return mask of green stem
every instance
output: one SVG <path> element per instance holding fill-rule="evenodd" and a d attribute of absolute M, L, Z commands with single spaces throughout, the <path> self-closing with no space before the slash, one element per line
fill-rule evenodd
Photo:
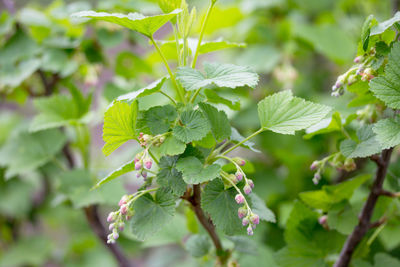
<path fill-rule="evenodd" d="M 184 98 L 184 94 L 181 87 L 179 87 L 178 83 L 177 83 L 174 75 L 172 72 L 171 68 L 170 68 L 166 58 L 152 36 L 149 36 L 150 40 L 153 44 L 160 56 L 170 76 L 172 82 L 176 90 L 178 96 L 180 100 L 181 101 L 185 103 L 186 103 L 186 99 Z"/>
<path fill-rule="evenodd" d="M 222 153 L 221 156 L 223 156 L 232 151 L 247 141 L 259 134 L 259 133 L 263 132 L 263 130 L 261 127 L 260 129 L 244 139 L 240 142 L 230 148 Z"/>
<path fill-rule="evenodd" d="M 158 166 L 159 164 L 159 162 L 152 152 L 149 150 L 148 151 L 149 154 L 156 163 Z"/>
<path fill-rule="evenodd" d="M 161 91 L 159 91 L 159 93 L 167 97 L 173 104 L 175 107 L 177 105 L 176 101 L 167 94 L 165 92 Z"/>
<path fill-rule="evenodd" d="M 178 29 L 177 22 L 175 25 L 171 25 L 173 26 L 173 30 L 176 44 L 177 55 L 178 63 L 179 66 L 183 66 L 182 65 L 180 54 L 180 46 L 178 33 Z"/>
<path fill-rule="evenodd" d="M 55 157 L 53 157 L 52 160 L 52 162 L 58 166 L 62 171 L 66 172 L 67 170 L 67 169 L 60 160 L 59 160 Z"/>
<path fill-rule="evenodd" d="M 221 176 L 226 180 L 235 188 L 238 193 L 244 196 L 240 190 L 232 180 L 228 178 L 225 174 L 221 172 Z M 252 213 L 251 212 L 251 209 L 246 199 L 246 197 L 244 197 L 244 202 L 247 208 L 248 214 Z"/>
<path fill-rule="evenodd" d="M 202 88 L 200 88 L 196 90 L 194 94 L 190 100 L 190 103 L 194 103 L 194 102 L 196 98 L 200 92 Z"/>
<path fill-rule="evenodd" d="M 204 34 L 207 23 L 211 12 L 213 7 L 214 6 L 216 1 L 211 1 L 211 3 L 208 9 L 201 28 L 200 34 L 197 45 L 196 50 L 192 63 L 192 68 L 195 68 L 196 66 L 197 59 L 199 54 L 199 51 Z"/>

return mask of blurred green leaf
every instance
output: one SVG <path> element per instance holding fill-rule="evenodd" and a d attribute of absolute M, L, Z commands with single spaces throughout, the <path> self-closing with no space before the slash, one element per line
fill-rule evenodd
<path fill-rule="evenodd" d="M 204 166 L 198 158 L 191 156 L 179 159 L 176 165 L 177 170 L 182 171 L 183 180 L 188 184 L 199 184 L 208 181 L 210 181 L 218 177 L 221 169 L 220 165 L 214 164 L 208 166 Z"/>

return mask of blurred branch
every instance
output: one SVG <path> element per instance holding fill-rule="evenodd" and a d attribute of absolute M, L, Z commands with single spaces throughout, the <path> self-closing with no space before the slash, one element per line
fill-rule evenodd
<path fill-rule="evenodd" d="M 348 267 L 353 253 L 357 246 L 361 241 L 369 229 L 377 223 L 372 223 L 370 222 L 376 203 L 378 199 L 381 194 L 384 180 L 386 176 L 387 170 L 390 160 L 393 149 L 389 149 L 383 151 L 380 156 L 373 156 L 369 158 L 377 163 L 377 169 L 374 182 L 371 189 L 367 200 L 363 207 L 361 212 L 359 216 L 359 222 L 353 231 L 348 237 L 343 247 L 339 257 L 337 261 L 334 265 L 334 267 Z M 380 223 L 378 220 L 378 225 Z"/>

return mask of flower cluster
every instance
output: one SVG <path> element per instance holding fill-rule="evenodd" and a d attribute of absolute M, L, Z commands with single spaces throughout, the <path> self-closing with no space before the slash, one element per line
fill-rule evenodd
<path fill-rule="evenodd" d="M 321 178 L 321 175 L 325 167 L 326 163 L 328 163 L 334 167 L 340 170 L 351 171 L 355 169 L 356 167 L 356 163 L 355 165 L 354 159 L 345 157 L 340 153 L 335 153 L 318 161 L 314 161 L 310 166 L 311 171 L 316 171 L 314 174 L 313 178 L 313 182 L 314 184 L 318 184 Z"/>
<path fill-rule="evenodd" d="M 119 232 L 123 232 L 125 225 L 125 221 L 129 220 L 130 218 L 133 214 L 133 210 L 129 209 L 133 201 L 133 195 L 123 195 L 119 202 L 119 207 L 120 207 L 118 211 L 110 212 L 107 218 L 107 222 L 109 222 L 109 230 L 112 232 L 108 235 L 107 240 L 108 238 L 107 243 L 110 244 L 114 244 L 119 237 Z"/>
<path fill-rule="evenodd" d="M 351 85 L 358 81 L 359 76 L 361 76 L 361 81 L 369 81 L 375 77 L 373 69 L 371 67 L 371 62 L 374 55 L 375 57 L 375 50 L 371 49 L 370 53 L 367 55 L 357 56 L 354 60 L 355 65 L 348 70 L 347 72 L 342 75 L 340 75 L 335 83 L 332 87 L 332 96 L 338 97 L 344 93 L 345 86 Z"/>
<path fill-rule="evenodd" d="M 138 178 L 143 177 L 145 180 L 147 177 L 147 173 L 146 169 L 149 170 L 152 168 L 153 161 L 149 155 L 148 149 L 145 149 L 145 150 L 137 154 L 134 159 L 135 166 L 135 170 L 137 171 L 136 177 Z"/>
<path fill-rule="evenodd" d="M 221 173 L 223 178 L 227 179 L 231 183 L 238 193 L 235 197 L 236 204 L 245 204 L 238 209 L 238 216 L 242 221 L 242 225 L 247 226 L 247 231 L 248 235 L 253 235 L 253 231 L 259 223 L 260 219 L 258 215 L 253 212 L 247 202 L 245 195 L 241 191 L 236 185 L 238 183 L 244 179 L 245 184 L 243 190 L 246 195 L 249 195 L 254 187 L 254 184 L 252 180 L 247 178 L 244 172 L 241 167 L 247 163 L 241 158 L 237 157 L 232 159 L 228 158 L 225 158 L 233 163 L 236 167 L 236 173 L 234 174 Z"/>

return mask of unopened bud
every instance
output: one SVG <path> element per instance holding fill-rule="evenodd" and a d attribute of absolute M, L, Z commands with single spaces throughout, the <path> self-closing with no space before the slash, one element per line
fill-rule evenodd
<path fill-rule="evenodd" d="M 238 217 L 241 219 L 245 217 L 247 213 L 247 209 L 246 207 L 242 207 L 238 209 Z"/>
<path fill-rule="evenodd" d="M 123 195 L 120 200 L 118 205 L 121 207 L 123 205 L 127 203 L 128 196 L 127 195 Z"/>
<path fill-rule="evenodd" d="M 356 56 L 358 57 L 354 58 L 353 62 L 355 63 L 359 63 L 363 60 L 363 56 Z"/>
<path fill-rule="evenodd" d="M 348 85 L 351 85 L 355 83 L 356 81 L 357 83 L 357 76 L 353 74 L 354 75 L 350 75 L 348 79 Z"/>
<path fill-rule="evenodd" d="M 336 81 L 335 86 L 337 88 L 339 88 L 343 86 L 343 83 L 340 81 Z"/>
<path fill-rule="evenodd" d="M 319 162 L 317 161 L 315 161 L 311 164 L 310 169 L 311 170 L 316 170 L 318 168 L 319 164 Z"/>
<path fill-rule="evenodd" d="M 122 215 L 126 215 L 127 214 L 128 206 L 129 205 L 123 205 L 122 207 L 121 205 L 120 211 Z"/>
<path fill-rule="evenodd" d="M 118 232 L 114 231 L 113 234 L 113 239 L 115 240 L 119 238 L 119 236 Z"/>
<path fill-rule="evenodd" d="M 124 222 L 121 222 L 118 227 L 121 232 L 124 230 L 125 224 Z"/>
<path fill-rule="evenodd" d="M 245 200 L 243 195 L 241 194 L 237 194 L 235 197 L 235 202 L 236 200 L 237 204 L 241 204 L 244 203 Z"/>
<path fill-rule="evenodd" d="M 252 189 L 250 185 L 248 184 L 246 184 L 243 189 L 246 195 L 247 193 L 247 195 L 250 194 L 252 191 Z"/>
<path fill-rule="evenodd" d="M 142 171 L 141 174 L 142 177 L 146 179 L 147 177 L 147 172 L 146 171 Z"/>
<path fill-rule="evenodd" d="M 107 244 L 115 244 L 116 242 L 116 241 L 112 239 L 108 239 L 107 242 Z"/>
<path fill-rule="evenodd" d="M 144 161 L 145 168 L 147 169 L 151 169 L 152 165 L 152 160 L 150 158 L 146 158 Z"/>
<path fill-rule="evenodd" d="M 257 225 L 258 224 L 259 224 L 260 219 L 258 215 L 256 214 L 252 214 L 250 217 L 250 219 L 252 223 Z"/>
<path fill-rule="evenodd" d="M 247 162 L 243 159 L 239 157 L 235 157 L 234 159 L 233 157 L 234 162 L 240 166 L 244 166 L 246 163 Z"/>
<path fill-rule="evenodd" d="M 107 218 L 107 222 L 112 222 L 115 218 L 115 213 L 114 212 L 110 212 Z"/>
<path fill-rule="evenodd" d="M 255 234 L 253 232 L 253 228 L 250 226 L 248 226 L 247 230 L 247 234 L 251 236 L 251 235 Z"/>
<path fill-rule="evenodd" d="M 242 223 L 243 226 L 245 226 L 249 224 L 249 220 L 246 216 L 246 218 L 243 218 Z"/>
<path fill-rule="evenodd" d="M 137 174 L 136 172 L 136 177 L 139 178 L 142 176 L 140 172 L 138 172 Z"/>
<path fill-rule="evenodd" d="M 135 170 L 140 170 L 142 168 L 142 164 L 140 162 L 136 162 L 138 163 L 135 163 Z"/>
<path fill-rule="evenodd" d="M 357 69 L 356 74 L 357 75 L 362 75 L 364 71 L 364 69 L 365 68 L 361 67 Z"/>
<path fill-rule="evenodd" d="M 240 181 L 243 179 L 243 173 L 239 171 L 238 172 L 237 171 L 235 175 L 237 180 Z"/>
<path fill-rule="evenodd" d="M 251 188 L 254 188 L 254 184 L 253 180 L 249 179 L 247 179 L 247 183 L 249 184 Z"/>
<path fill-rule="evenodd" d="M 326 215 L 322 215 L 324 216 L 319 217 L 318 221 L 320 225 L 321 225 L 327 230 L 329 230 L 328 221 L 327 222 L 328 216 Z"/>
<path fill-rule="evenodd" d="M 321 178 L 320 172 L 319 174 L 318 172 L 314 174 L 313 181 L 314 184 L 317 185 Z"/>

